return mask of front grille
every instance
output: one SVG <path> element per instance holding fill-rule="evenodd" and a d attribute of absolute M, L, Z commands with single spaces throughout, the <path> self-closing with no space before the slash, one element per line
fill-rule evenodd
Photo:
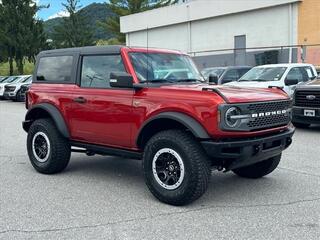
<path fill-rule="evenodd" d="M 247 109 L 249 110 L 250 114 L 258 114 L 258 116 L 259 117 L 252 118 L 248 121 L 247 126 L 249 130 L 257 130 L 286 125 L 290 122 L 291 118 L 291 111 L 292 103 L 289 99 L 285 101 L 267 102 L 263 103 L 259 103 L 249 104 Z M 285 109 L 285 113 L 281 112 Z M 264 114 L 263 116 L 259 115 L 260 114 Z M 280 110 L 281 114 L 278 114 Z"/>
<path fill-rule="evenodd" d="M 6 92 L 10 92 L 14 91 L 16 87 L 12 86 L 5 86 L 5 90 Z"/>
<path fill-rule="evenodd" d="M 295 99 L 294 104 L 295 106 L 304 107 L 311 107 L 320 108 L 320 91 L 304 90 L 297 90 L 294 98 Z M 308 98 L 307 96 L 313 96 L 316 98 L 312 99 Z"/>

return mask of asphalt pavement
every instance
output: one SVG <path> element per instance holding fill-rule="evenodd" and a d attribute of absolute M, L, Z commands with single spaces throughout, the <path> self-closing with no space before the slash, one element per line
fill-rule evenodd
<path fill-rule="evenodd" d="M 89 157 L 82 154 L 73 154 L 69 165 L 64 172 L 54 175 L 45 175 L 37 173 L 30 164 L 26 152 L 26 133 L 22 130 L 21 123 L 26 111 L 23 104 L 0 100 L 0 239 L 152 239 L 282 239 L 320 239 L 320 126 L 314 126 L 308 129 L 297 129 L 292 146 L 284 154 L 279 168 L 267 177 L 257 180 L 242 179 L 231 173 L 213 172 L 207 193 L 199 200 L 185 207 L 173 207 L 159 202 L 150 193 L 144 183 L 140 161 L 100 156 Z"/>

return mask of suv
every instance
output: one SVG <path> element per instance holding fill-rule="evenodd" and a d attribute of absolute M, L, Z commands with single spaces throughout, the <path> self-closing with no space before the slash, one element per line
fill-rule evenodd
<path fill-rule="evenodd" d="M 252 67 L 248 66 L 231 66 L 227 67 L 216 67 L 206 68 L 201 71 L 202 75 L 208 80 L 211 82 L 210 79 L 214 79 L 211 77 L 214 76 L 215 77 L 213 82 L 216 84 L 220 85 L 239 80 L 243 75 L 249 71 Z"/>
<path fill-rule="evenodd" d="M 26 76 L 19 76 L 20 78 L 20 80 L 11 84 L 9 84 L 5 86 L 4 95 L 3 95 L 5 99 L 9 99 L 15 101 L 22 101 L 23 99 L 21 95 L 21 87 L 26 84 L 30 84 L 32 81 L 32 76 L 28 75 L 24 75 Z"/>
<path fill-rule="evenodd" d="M 295 126 L 303 128 L 308 127 L 312 124 L 320 124 L 320 80 L 315 80 L 303 85 L 297 86 L 296 90 L 294 94 L 293 118 L 293 122 Z"/>
<path fill-rule="evenodd" d="M 0 99 L 3 99 L 4 97 L 5 86 L 12 83 L 18 82 L 20 78 L 17 76 L 11 76 L 7 78 L 1 82 L 0 83 Z"/>
<path fill-rule="evenodd" d="M 26 105 L 28 109 L 22 128 L 27 132 L 27 150 L 31 163 L 36 170 L 42 173 L 51 174 L 62 171 L 68 164 L 71 152 L 81 152 L 89 154 L 116 155 L 123 157 L 142 160 L 145 181 L 152 194 L 161 201 L 175 205 L 184 205 L 197 199 L 206 191 L 211 174 L 211 168 L 233 172 L 241 177 L 252 178 L 260 178 L 272 172 L 279 164 L 282 151 L 290 145 L 294 129 L 291 123 L 291 101 L 283 91 L 277 88 L 263 89 L 240 89 L 206 84 L 190 57 L 177 51 L 126 47 L 122 46 L 104 46 L 42 51 L 38 56 L 32 84 L 27 94 Z"/>

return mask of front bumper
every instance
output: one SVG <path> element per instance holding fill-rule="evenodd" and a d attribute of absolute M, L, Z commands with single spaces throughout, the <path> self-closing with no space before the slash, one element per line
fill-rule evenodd
<path fill-rule="evenodd" d="M 294 106 L 293 109 L 293 115 L 292 122 L 296 123 L 313 124 L 320 124 L 320 109 L 318 108 L 302 107 L 298 107 Z M 313 110 L 315 111 L 315 115 L 314 117 L 304 116 L 304 110 Z"/>
<path fill-rule="evenodd" d="M 250 165 L 276 156 L 280 154 L 284 150 L 289 147 L 292 142 L 292 137 L 296 128 L 291 127 L 286 130 L 282 132 L 275 134 L 267 136 L 253 138 L 247 139 L 229 140 L 213 141 L 202 141 L 201 143 L 207 154 L 212 159 L 214 164 L 224 167 L 227 171 L 230 170 Z"/>
<path fill-rule="evenodd" d="M 16 92 L 4 92 L 3 97 L 3 98 L 8 99 L 10 99 L 11 100 L 16 98 Z"/>

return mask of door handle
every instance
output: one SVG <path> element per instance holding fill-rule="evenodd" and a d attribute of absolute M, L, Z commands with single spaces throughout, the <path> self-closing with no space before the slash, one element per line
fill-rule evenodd
<path fill-rule="evenodd" d="M 76 97 L 78 98 L 74 98 L 73 101 L 78 103 L 82 103 L 81 104 L 88 102 L 87 101 L 84 97 Z"/>

